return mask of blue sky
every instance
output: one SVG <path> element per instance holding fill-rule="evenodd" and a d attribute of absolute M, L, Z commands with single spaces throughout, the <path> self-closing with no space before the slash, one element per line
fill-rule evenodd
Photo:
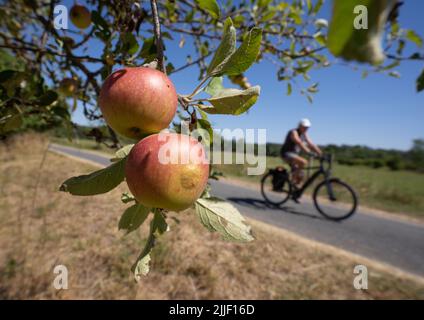
<path fill-rule="evenodd" d="M 267 128 L 267 142 L 281 142 L 288 129 L 295 127 L 300 118 L 309 117 L 313 124 L 309 134 L 317 144 L 358 144 L 381 148 L 409 149 L 414 138 L 424 138 L 424 93 L 418 94 L 415 90 L 415 81 L 424 66 L 422 62 L 404 62 L 397 70 L 403 75 L 400 79 L 378 74 L 370 74 L 367 79 L 362 79 L 360 71 L 354 71 L 349 67 L 337 65 L 311 72 L 313 82 L 319 81 L 320 92 L 315 95 L 313 105 L 295 89 L 290 97 L 286 95 L 286 83 L 277 81 L 275 66 L 264 59 L 260 64 L 254 65 L 246 74 L 252 84 L 261 86 L 261 95 L 257 102 L 247 114 L 239 116 L 209 116 L 215 128 L 245 129 L 252 128 Z M 424 22 L 421 16 L 424 11 L 424 1 L 416 0 L 408 0 L 402 8 L 400 20 L 403 27 L 415 29 L 422 37 L 424 34 Z M 170 76 L 179 93 L 190 93 L 197 84 L 198 70 L 192 67 Z M 171 60 L 176 67 L 184 65 L 186 57 L 190 50 L 189 46 L 182 49 L 178 48 L 179 36 L 176 34 L 174 42 L 166 40 L 167 54 L 172 56 Z M 83 124 L 87 123 L 79 107 L 73 116 L 74 121 Z M 330 1 L 327 0 L 320 17 L 330 18 Z M 101 48 L 93 44 L 89 50 L 93 53 L 99 52 Z"/>

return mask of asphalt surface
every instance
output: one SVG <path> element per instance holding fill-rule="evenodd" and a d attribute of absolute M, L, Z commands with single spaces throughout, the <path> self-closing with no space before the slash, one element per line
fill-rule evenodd
<path fill-rule="evenodd" d="M 419 276 L 424 276 L 424 225 L 371 213 L 362 209 L 350 218 L 341 222 L 328 221 L 318 213 L 311 202 L 305 199 L 299 204 L 289 201 L 280 208 L 271 208 L 266 205 L 261 195 L 259 187 L 255 189 L 221 181 L 210 181 L 212 186 L 212 194 L 221 198 L 226 199 L 232 203 L 246 216 L 296 233 L 304 237 L 324 243 L 388 264 Z M 76 157 L 92 161 L 102 165 L 110 164 L 109 158 L 83 150 L 51 144 L 51 149 Z"/>

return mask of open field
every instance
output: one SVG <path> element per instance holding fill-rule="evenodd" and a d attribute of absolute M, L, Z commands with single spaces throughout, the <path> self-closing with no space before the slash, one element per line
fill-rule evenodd
<path fill-rule="evenodd" d="M 47 140 L 41 140 L 39 136 L 24 135 L 0 145 L 0 298 L 68 299 L 72 298 L 91 299 L 122 299 L 126 298 L 153 299 L 294 299 L 298 298 L 337 299 L 349 298 L 360 299 L 424 298 L 424 282 L 354 256 L 300 238 L 290 233 L 250 220 L 257 240 L 248 244 L 238 244 L 221 241 L 217 235 L 210 233 L 200 225 L 192 210 L 168 215 L 179 220 L 169 219 L 171 231 L 160 238 L 153 254 L 151 273 L 138 284 L 133 281 L 129 268 L 142 246 L 147 233 L 147 223 L 138 231 L 125 237 L 117 230 L 117 221 L 126 206 L 119 201 L 120 193 L 127 190 L 124 184 L 107 194 L 94 197 L 74 197 L 57 191 L 61 182 L 70 176 L 89 172 L 94 167 L 46 151 Z M 356 264 L 366 264 L 369 269 L 369 289 L 365 291 L 355 290 L 352 285 L 354 276 L 353 269 Z M 54 266 L 60 264 L 67 266 L 69 271 L 69 290 L 57 291 L 52 286 Z"/>

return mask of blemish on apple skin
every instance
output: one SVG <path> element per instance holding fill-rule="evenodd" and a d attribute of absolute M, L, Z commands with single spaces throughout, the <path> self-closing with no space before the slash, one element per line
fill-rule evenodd
<path fill-rule="evenodd" d="M 136 127 L 132 127 L 128 129 L 130 130 L 129 131 L 132 133 L 130 134 L 139 135 L 141 132 L 140 128 Z"/>
<path fill-rule="evenodd" d="M 194 172 L 187 172 L 181 175 L 180 182 L 181 186 L 186 189 L 191 189 L 195 188 L 198 183 L 199 183 L 199 179 L 198 175 Z"/>

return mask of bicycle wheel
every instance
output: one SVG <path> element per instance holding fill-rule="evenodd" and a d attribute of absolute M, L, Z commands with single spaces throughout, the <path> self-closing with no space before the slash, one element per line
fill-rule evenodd
<path fill-rule="evenodd" d="M 325 217 L 332 220 L 341 220 L 346 219 L 355 213 L 358 201 L 355 191 L 347 184 L 337 179 L 334 178 L 327 181 L 324 181 L 317 185 L 313 194 L 313 198 L 316 209 Z"/>
<path fill-rule="evenodd" d="M 273 173 L 269 172 L 262 178 L 261 183 L 261 191 L 262 195 L 268 203 L 275 206 L 279 206 L 284 203 L 289 199 L 291 192 L 291 185 L 287 178 L 282 188 L 277 191 L 274 190 L 274 187 L 272 182 L 273 178 Z"/>

